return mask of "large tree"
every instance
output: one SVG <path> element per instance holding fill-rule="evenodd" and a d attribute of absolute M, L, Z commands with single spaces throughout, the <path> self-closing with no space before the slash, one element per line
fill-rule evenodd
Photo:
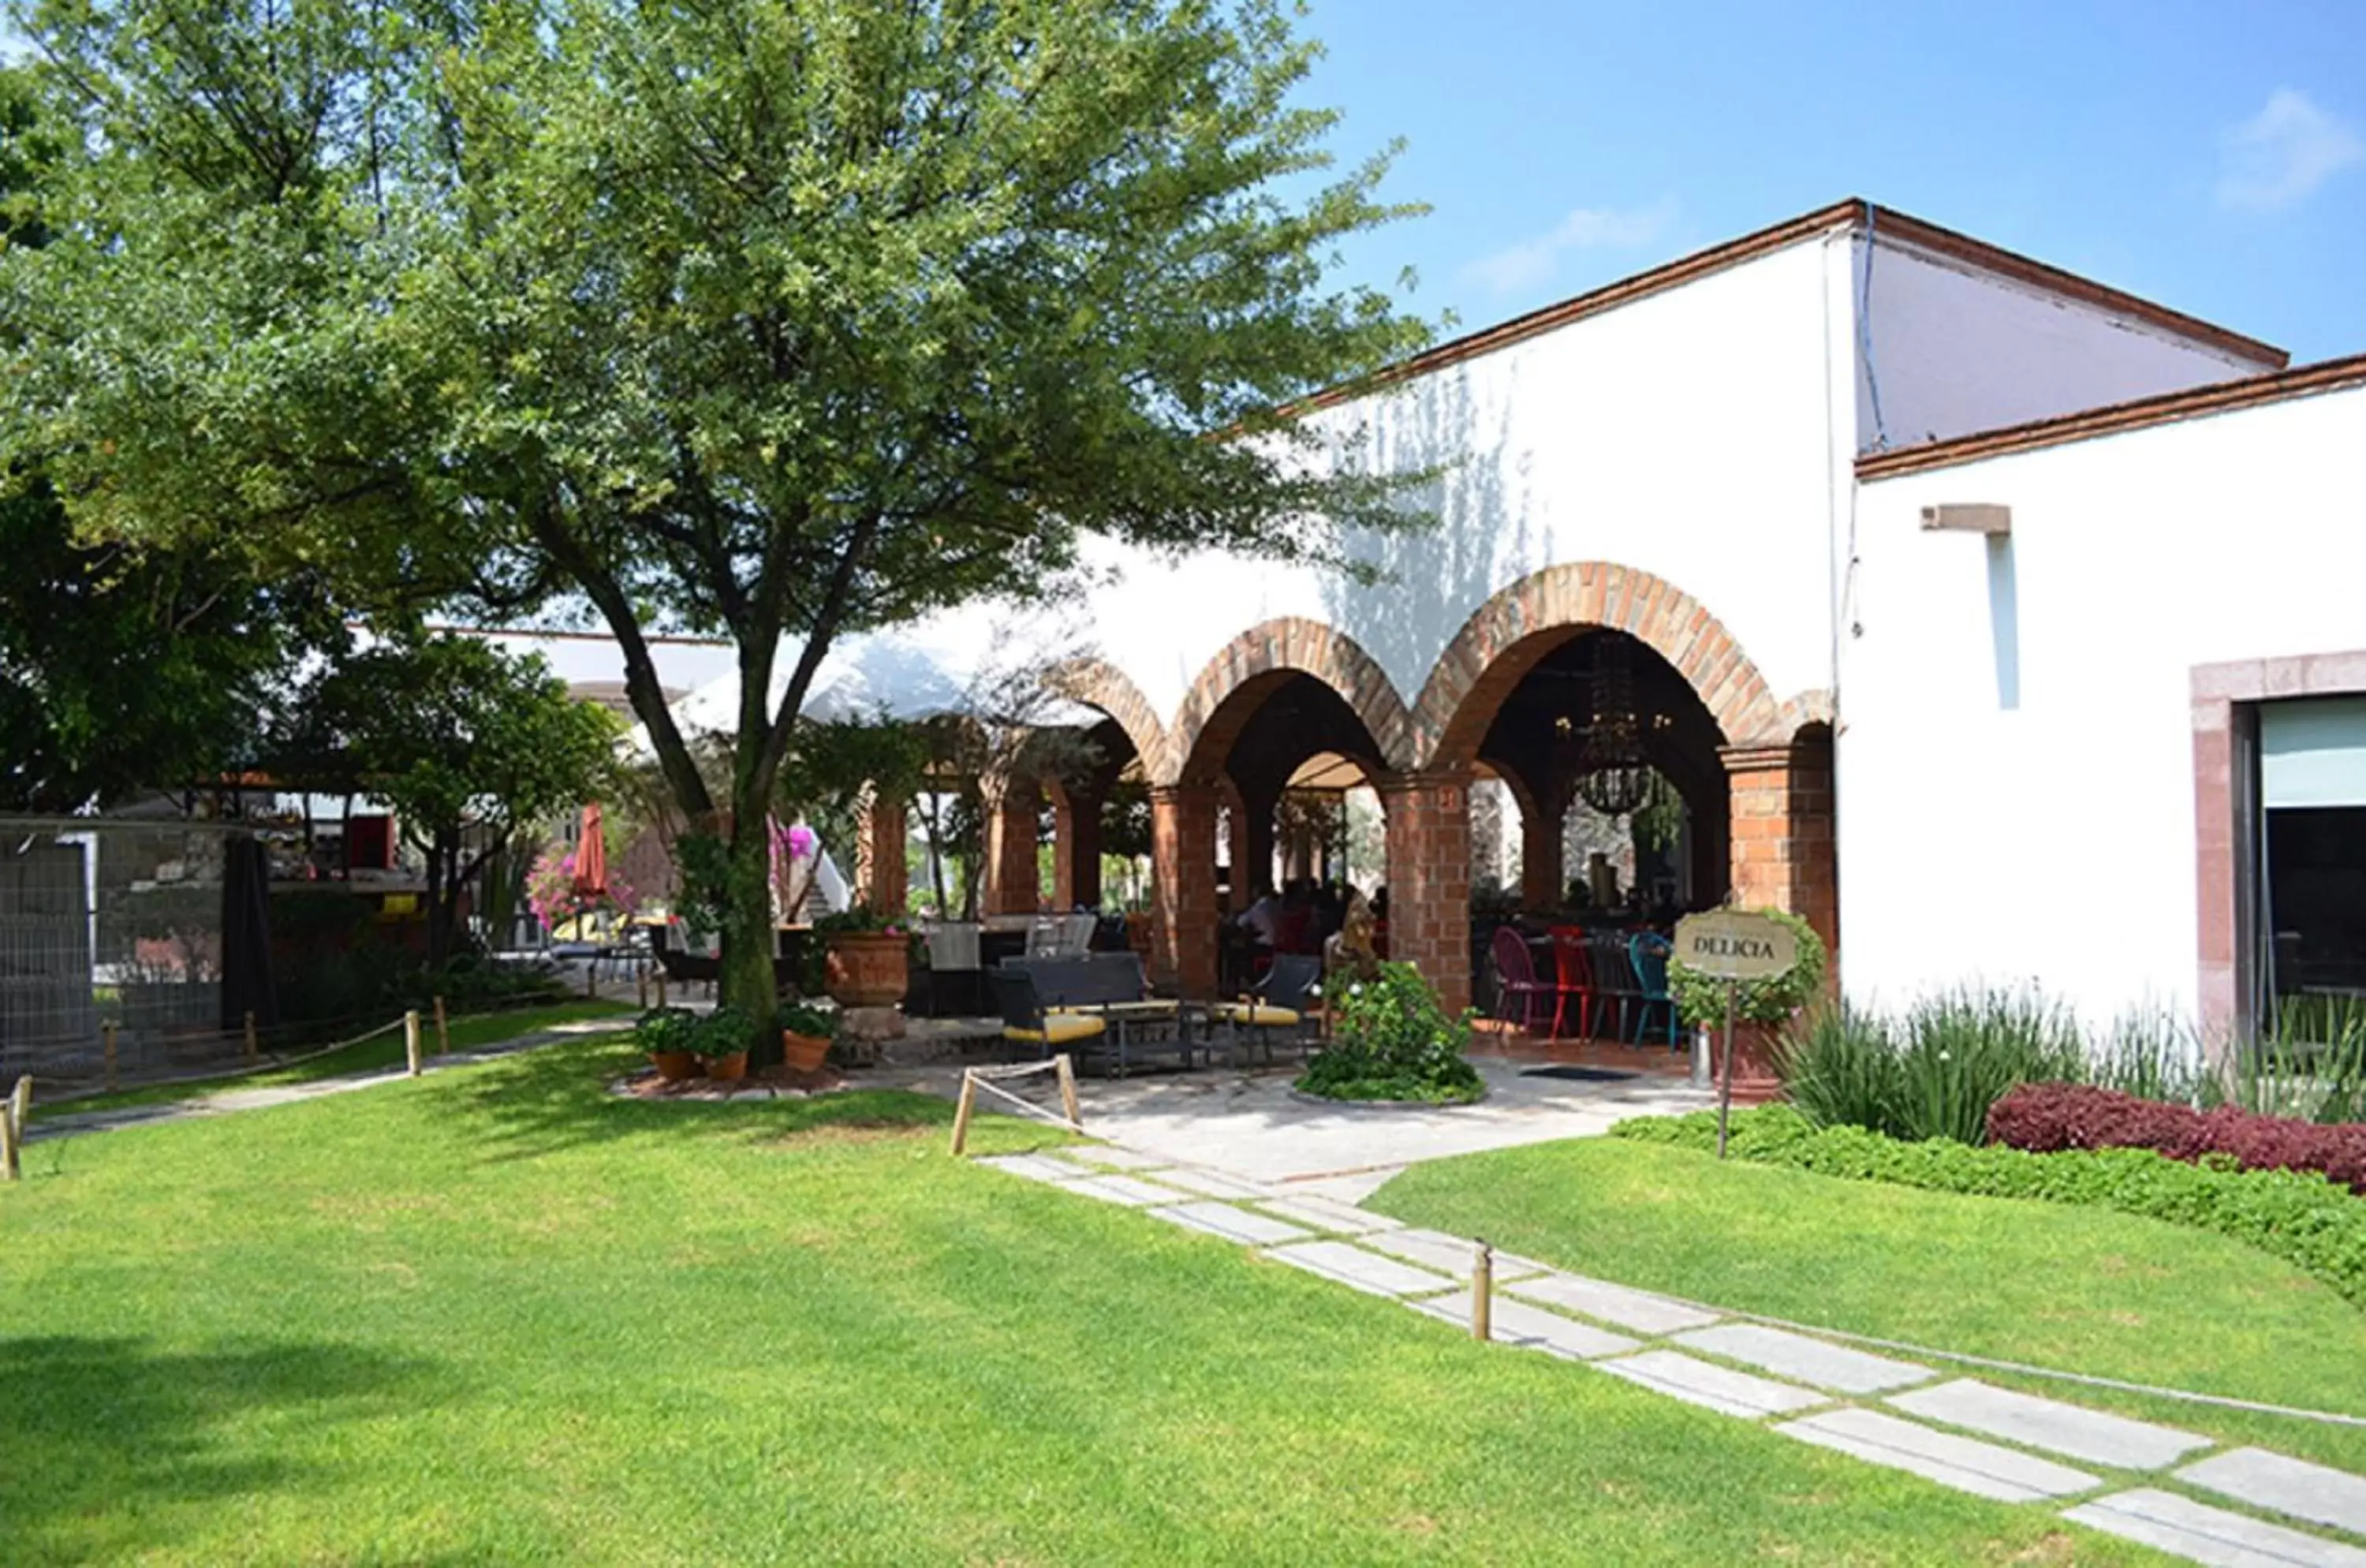
<path fill-rule="evenodd" d="M 560 597 L 598 615 L 622 644 L 630 696 L 681 809 L 730 844 L 725 992 L 761 1016 L 772 988 L 765 821 L 816 671 L 836 638 L 986 593 L 1035 598 L 1073 580 L 1084 537 L 1335 561 L 1343 526 L 1403 526 L 1397 484 L 1324 460 L 1290 400 L 1372 373 L 1424 335 L 1383 294 L 1325 281 L 1341 242 L 1397 214 L 1375 198 L 1385 159 L 1327 175 L 1334 115 L 1293 104 L 1314 52 L 1278 0 L 47 0 L 27 28 L 84 127 L 74 203 L 37 264 L 0 266 L 6 305 L 31 333 L 6 441 L 65 454 L 60 486 L 84 528 L 134 536 L 212 531 L 283 558 L 336 561 L 369 588 Z M 742 681 L 727 789 L 713 789 L 664 703 L 646 637 L 671 626 L 728 633 Z"/>

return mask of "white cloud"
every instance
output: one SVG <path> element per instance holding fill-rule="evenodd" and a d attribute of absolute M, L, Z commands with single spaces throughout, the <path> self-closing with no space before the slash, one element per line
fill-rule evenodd
<path fill-rule="evenodd" d="M 2274 90 L 2259 114 L 2229 130 L 2223 141 L 2221 175 L 2215 188 L 2220 206 L 2246 211 L 2277 211 L 2300 202 L 2338 172 L 2366 159 L 2366 140 L 2298 90 L 2286 87 Z"/>
<path fill-rule="evenodd" d="M 1579 209 L 1571 212 L 1550 231 L 1471 262 L 1462 268 L 1462 276 L 1499 294 L 1516 292 L 1551 278 L 1565 254 L 1599 249 L 1632 249 L 1651 244 L 1665 233 L 1674 220 L 1677 205 L 1670 197 L 1645 209 Z"/>

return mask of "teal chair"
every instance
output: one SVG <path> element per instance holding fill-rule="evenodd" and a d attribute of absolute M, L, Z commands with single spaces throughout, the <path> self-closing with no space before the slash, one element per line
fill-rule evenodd
<path fill-rule="evenodd" d="M 1673 943 L 1656 933 L 1645 932 L 1629 939 L 1628 954 L 1638 988 L 1639 1004 L 1635 1021 L 1634 1043 L 1640 1043 L 1650 1027 L 1655 1007 L 1664 1012 L 1667 1043 L 1673 1050 L 1681 1045 L 1681 1020 L 1668 983 L 1668 964 Z"/>

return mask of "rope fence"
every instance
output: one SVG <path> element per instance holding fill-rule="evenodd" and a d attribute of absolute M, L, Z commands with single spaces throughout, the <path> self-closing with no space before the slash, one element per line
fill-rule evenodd
<path fill-rule="evenodd" d="M 982 1089 L 1026 1115 L 1079 1134 L 1084 1133 L 1071 1058 L 1065 1053 L 1044 1061 L 1004 1066 L 970 1066 L 964 1069 L 952 1136 L 951 1153 L 957 1158 L 963 1156 L 978 1090 Z M 1058 1114 L 1000 1086 L 1006 1081 L 1040 1077 L 1048 1073 L 1053 1075 L 1063 1111 Z"/>

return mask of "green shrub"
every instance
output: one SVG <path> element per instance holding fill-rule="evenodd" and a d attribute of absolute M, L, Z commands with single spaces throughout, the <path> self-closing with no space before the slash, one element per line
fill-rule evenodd
<path fill-rule="evenodd" d="M 1966 1143 L 1982 1142 L 1989 1106 L 2022 1082 L 2087 1081 L 2092 1068 L 2083 1038 L 2070 1014 L 2032 993 L 1966 990 L 1928 998 L 1897 1018 L 1842 1008 L 1822 1009 L 1795 1026 L 1777 1051 L 1777 1068 L 1791 1100 L 1809 1121 L 1824 1126 L 1851 1125 L 1908 1140 L 1948 1138 Z"/>
<path fill-rule="evenodd" d="M 1451 1019 L 1444 1012 L 1436 991 L 1411 963 L 1381 963 L 1375 979 L 1351 984 L 1343 994 L 1331 997 L 1333 1040 L 1310 1063 L 1296 1086 L 1304 1092 L 1342 1100 L 1388 1100 L 1447 1103 L 1475 1101 L 1484 1092 L 1482 1080 L 1462 1054 L 1470 1035 L 1471 1011 Z"/>
<path fill-rule="evenodd" d="M 634 1041 L 637 1048 L 650 1055 L 677 1052 L 695 1054 L 699 1051 L 703 1022 L 700 1016 L 685 1009 L 669 1007 L 643 1012 L 635 1025 Z"/>
<path fill-rule="evenodd" d="M 1759 909 L 1747 912 L 1769 919 L 1792 932 L 1797 942 L 1797 956 L 1791 968 L 1779 975 L 1742 983 L 1735 989 L 1735 1015 L 1738 1020 L 1765 1025 L 1781 1025 L 1822 992 L 1829 957 L 1823 941 L 1802 918 L 1785 910 Z M 1669 986 L 1681 1016 L 1690 1024 L 1723 1022 L 1729 982 L 1703 975 L 1672 955 L 1668 971 Z"/>
<path fill-rule="evenodd" d="M 2102 1207 L 2226 1235 L 2292 1263 L 2366 1308 L 2366 1201 L 2315 1174 L 2276 1170 L 2236 1171 L 2224 1161 L 2186 1164 L 2146 1149 L 2110 1149 L 2035 1154 L 1998 1146 L 1977 1147 L 1951 1140 L 1902 1141 L 1853 1125 L 1818 1126 L 1789 1107 L 1778 1104 L 1735 1114 L 1729 1150 L 1733 1157 L 1851 1179 L 1884 1181 L 1928 1190 Z M 1686 1117 L 1631 1119 L 1613 1128 L 1612 1136 L 1707 1151 L 1716 1145 L 1716 1117 L 1698 1111 Z"/>

